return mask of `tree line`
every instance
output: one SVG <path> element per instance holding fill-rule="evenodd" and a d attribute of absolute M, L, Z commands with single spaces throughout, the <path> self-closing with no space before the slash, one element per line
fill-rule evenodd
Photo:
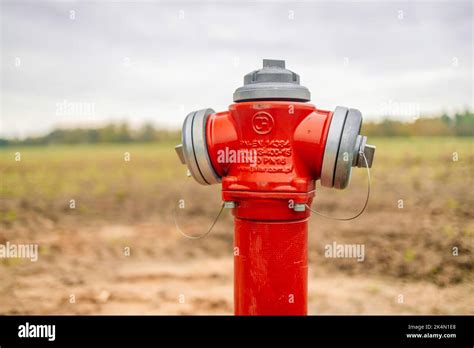
<path fill-rule="evenodd" d="M 110 124 L 97 128 L 71 128 L 73 129 L 64 128 L 56 129 L 43 136 L 28 137 L 23 139 L 0 139 L 0 146 L 17 145 L 40 145 L 63 144 L 80 144 L 87 143 L 91 144 L 100 143 L 124 143 L 169 142 L 178 142 L 180 138 L 180 132 L 176 130 L 170 130 L 157 128 L 148 122 L 138 129 L 132 129 L 127 123 L 120 123 L 118 124 Z"/>
<path fill-rule="evenodd" d="M 98 143 L 123 143 L 172 142 L 176 143 L 180 142 L 180 130 L 168 130 L 156 127 L 149 122 L 137 129 L 132 129 L 126 122 L 118 124 L 110 124 L 97 128 L 90 128 L 56 129 L 45 135 L 41 136 L 29 137 L 22 139 L 10 139 L 0 138 L 0 146 L 19 145 L 34 145 Z M 420 117 L 412 122 L 407 122 L 385 119 L 380 122 L 367 122 L 363 124 L 362 134 L 370 136 L 474 136 L 474 113 L 467 110 L 462 113 L 457 113 L 453 116 L 443 115 L 439 117 L 431 118 Z"/>
<path fill-rule="evenodd" d="M 422 117 L 418 118 L 412 122 L 405 122 L 388 119 L 385 119 L 380 122 L 374 122 L 364 123 L 362 131 L 364 135 L 373 136 L 461 136 L 474 136 L 474 113 L 468 110 L 461 113 L 456 113 L 453 117 L 444 114 L 439 117 L 429 118 Z"/>

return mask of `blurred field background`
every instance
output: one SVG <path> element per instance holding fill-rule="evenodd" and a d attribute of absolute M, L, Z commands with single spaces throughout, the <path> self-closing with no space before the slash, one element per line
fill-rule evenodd
<path fill-rule="evenodd" d="M 40 247 L 39 262 L 20 259 L 0 259 L 0 314 L 232 314 L 233 260 L 233 230 L 231 213 L 226 211 L 209 236 L 201 240 L 187 240 L 179 234 L 174 222 L 175 206 L 179 199 L 185 199 L 186 208 L 178 211 L 177 221 L 188 234 L 201 234 L 212 221 L 220 205 L 219 186 L 202 187 L 186 176 L 186 169 L 179 162 L 173 148 L 179 141 L 178 132 L 150 132 L 148 142 L 134 140 L 127 127 L 125 138 L 93 143 L 82 134 L 101 133 L 96 130 L 55 131 L 45 137 L 20 141 L 4 140 L 0 149 L 0 243 L 38 243 Z M 441 136 L 411 136 L 402 132 L 435 133 L 432 127 L 418 127 L 420 120 L 407 126 L 392 122 L 366 125 L 364 130 L 377 148 L 372 174 L 372 194 L 367 212 L 355 221 L 341 222 L 312 216 L 310 226 L 310 263 L 309 310 L 311 314 L 449 314 L 474 313 L 473 292 L 474 191 L 473 187 L 474 157 L 472 134 L 456 134 L 456 127 L 438 119 L 443 126 Z M 365 170 L 355 170 L 350 187 L 345 192 L 319 188 L 313 208 L 334 216 L 351 216 L 363 203 L 367 189 Z M 363 243 L 365 247 L 365 262 L 358 262 L 354 259 L 330 259 L 324 257 L 324 245 L 333 243 Z M 78 138 L 64 145 L 64 137 L 75 132 Z M 453 246 L 459 249 L 459 256 L 453 256 Z M 76 206 L 71 210 L 71 199 Z M 129 247 L 130 256 L 124 252 Z"/>

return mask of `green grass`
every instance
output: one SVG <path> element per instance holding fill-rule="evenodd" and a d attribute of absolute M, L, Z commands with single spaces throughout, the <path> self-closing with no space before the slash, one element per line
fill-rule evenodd
<path fill-rule="evenodd" d="M 88 195 L 99 196 L 108 193 L 110 187 L 118 188 L 123 187 L 116 192 L 118 197 L 123 196 L 128 184 L 139 183 L 145 187 L 152 185 L 157 182 L 170 181 L 178 175 L 184 175 L 185 169 L 180 165 L 173 148 L 174 144 L 106 144 L 108 145 L 82 145 L 74 146 L 60 145 L 41 147 L 34 147 L 4 148 L 0 150 L 0 167 L 2 172 L 1 176 L 0 197 L 9 198 L 28 197 L 31 193 L 49 200 L 66 194 L 71 195 L 83 194 L 85 190 Z M 18 151 L 21 155 L 21 161 L 15 161 L 15 156 Z M 125 160 L 125 153 L 130 153 L 130 161 Z"/>
<path fill-rule="evenodd" d="M 140 203 L 146 211 L 148 205 L 156 206 L 158 199 L 179 189 L 185 179 L 186 168 L 180 163 L 174 150 L 174 143 L 149 143 L 143 144 L 60 145 L 31 147 L 9 147 L 0 149 L 0 210 L 4 223 L 24 219 L 21 212 L 26 206 L 50 214 L 53 210 L 62 211 L 67 210 L 70 199 L 80 199 L 82 203 L 75 210 L 76 214 L 122 209 L 131 199 L 136 207 Z M 445 185 L 467 185 L 472 176 L 474 159 L 472 138 L 439 137 L 419 138 L 381 138 L 373 137 L 368 141 L 377 146 L 373 169 L 373 182 L 381 197 L 383 192 L 395 192 L 398 186 L 404 187 L 403 198 L 415 197 L 424 190 L 434 194 Z M 466 204 L 464 200 L 455 195 L 448 195 L 443 204 L 447 209 L 456 210 Z M 351 186 L 363 188 L 364 173 L 360 170 L 355 170 L 353 182 L 360 183 Z M 130 152 L 131 160 L 126 162 L 123 155 Z M 18 151 L 21 155 L 21 161 L 15 161 L 15 155 Z M 458 161 L 453 161 L 454 152 L 458 154 Z M 465 190 L 472 190 L 471 186 L 467 186 Z"/>
<path fill-rule="evenodd" d="M 119 200 L 126 196 L 130 185 L 139 185 L 143 187 L 152 187 L 158 182 L 171 182 L 178 177 L 184 177 L 186 169 L 179 162 L 173 148 L 175 144 L 167 143 L 148 144 L 61 145 L 30 147 L 12 147 L 0 149 L 0 166 L 1 172 L 0 197 L 5 198 L 27 197 L 33 194 L 50 200 L 60 196 L 82 194 L 85 190 L 89 196 L 99 196 L 108 194 L 111 188 L 117 189 L 114 193 Z M 415 188 L 423 179 L 442 179 L 448 175 L 447 171 L 455 167 L 458 173 L 469 174 L 473 164 L 473 138 L 442 137 L 416 138 L 380 138 L 372 137 L 369 141 L 377 146 L 373 171 L 378 174 L 385 173 L 391 175 L 397 173 L 402 181 L 407 178 L 412 181 Z M 128 162 L 123 159 L 126 152 L 130 152 L 131 160 Z M 21 155 L 21 161 L 15 162 L 15 155 L 18 151 Z M 453 161 L 456 152 L 459 161 Z M 450 207 L 458 202 L 449 201 Z"/>

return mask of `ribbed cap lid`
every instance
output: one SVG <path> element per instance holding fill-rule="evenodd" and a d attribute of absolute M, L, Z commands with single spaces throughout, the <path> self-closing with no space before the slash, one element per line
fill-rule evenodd
<path fill-rule="evenodd" d="M 300 80 L 299 75 L 285 68 L 285 60 L 277 60 L 263 59 L 263 68 L 252 72 L 245 75 L 244 80 L 244 86 L 237 89 L 234 93 L 233 98 L 235 102 L 255 100 L 285 100 L 310 101 L 310 91 L 305 87 L 300 85 Z"/>

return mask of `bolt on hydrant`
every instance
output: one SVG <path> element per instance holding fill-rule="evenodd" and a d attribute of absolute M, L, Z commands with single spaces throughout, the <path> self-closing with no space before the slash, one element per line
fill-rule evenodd
<path fill-rule="evenodd" d="M 192 112 L 185 119 L 182 130 L 182 144 L 175 147 L 178 155 L 196 181 L 204 185 L 221 184 L 224 207 L 231 208 L 235 217 L 234 250 L 234 310 L 236 315 L 307 315 L 308 247 L 308 220 L 312 201 L 315 194 L 315 181 L 320 180 L 322 186 L 343 189 L 349 184 L 352 167 L 371 167 L 376 146 L 366 144 L 367 137 L 359 135 L 362 123 L 362 114 L 357 110 L 339 106 L 333 111 L 320 110 L 310 103 L 310 93 L 308 89 L 300 85 L 299 75 L 285 68 L 285 62 L 281 60 L 263 60 L 263 67 L 244 76 L 244 85 L 235 91 L 233 97 L 234 102 L 227 111 L 219 112 L 209 109 Z"/>

